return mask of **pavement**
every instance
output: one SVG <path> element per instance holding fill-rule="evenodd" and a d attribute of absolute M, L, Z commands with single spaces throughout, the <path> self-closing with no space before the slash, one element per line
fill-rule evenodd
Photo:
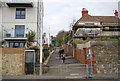
<path fill-rule="evenodd" d="M 63 78 L 79 78 L 77 77 L 81 78 L 85 76 L 82 76 L 86 74 L 85 70 L 86 72 L 85 65 L 81 64 L 80 62 L 76 60 L 70 55 L 66 56 L 65 64 L 64 62 L 63 64 L 61 58 L 59 58 L 58 50 L 54 52 L 51 57 L 48 63 L 49 69 L 50 70 L 46 73 L 42 75 L 48 77 Z"/>
<path fill-rule="evenodd" d="M 17 79 L 30 79 L 34 81 L 36 79 L 86 79 L 86 69 L 84 64 L 82 64 L 78 61 L 74 59 L 75 58 L 70 55 L 66 56 L 65 64 L 64 62 L 63 64 L 61 60 L 58 56 L 58 49 L 56 49 L 53 54 L 52 53 L 50 58 L 49 56 L 49 60 L 47 64 L 49 66 L 49 70 L 41 76 L 36 74 L 30 75 L 13 76 L 12 75 L 10 76 L 11 75 L 7 76 L 6 74 L 6 76 L 2 76 L 3 81 L 4 80 L 6 80 L 10 79 L 8 80 Z M 117 74 L 115 75 L 96 75 L 96 74 L 92 76 L 94 77 L 90 79 L 107 79 L 111 80 L 109 79 L 113 80 L 111 79 L 115 80 L 118 79 L 118 75 Z"/>

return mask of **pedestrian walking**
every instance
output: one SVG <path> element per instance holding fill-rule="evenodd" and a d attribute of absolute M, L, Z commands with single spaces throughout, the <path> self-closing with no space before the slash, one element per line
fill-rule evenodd
<path fill-rule="evenodd" d="M 62 52 L 61 48 L 59 51 L 59 58 L 61 58 Z"/>
<path fill-rule="evenodd" d="M 62 48 L 61 53 L 64 54 L 64 49 L 63 50 Z"/>
<path fill-rule="evenodd" d="M 65 63 L 65 54 L 63 54 L 62 57 L 62 63 Z"/>

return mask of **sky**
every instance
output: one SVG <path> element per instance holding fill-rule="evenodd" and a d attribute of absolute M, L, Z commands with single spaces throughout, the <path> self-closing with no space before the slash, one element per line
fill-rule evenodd
<path fill-rule="evenodd" d="M 81 18 L 82 14 L 81 13 L 82 8 L 86 8 L 89 12 L 87 12 L 91 15 L 96 16 L 114 16 L 114 10 L 118 9 L 118 3 L 120 0 L 43 0 L 44 4 L 44 32 L 48 32 L 50 27 L 50 34 L 54 36 L 57 35 L 58 32 L 62 30 L 63 30 L 67 31 L 70 30 L 70 24 L 72 23 L 73 19 L 77 21 L 77 20 Z"/>

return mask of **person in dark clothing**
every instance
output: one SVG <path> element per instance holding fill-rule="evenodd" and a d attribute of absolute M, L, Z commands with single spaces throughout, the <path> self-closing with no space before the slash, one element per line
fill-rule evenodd
<path fill-rule="evenodd" d="M 64 54 L 64 49 L 61 49 L 61 56 L 65 55 Z"/>
<path fill-rule="evenodd" d="M 63 54 L 62 57 L 62 63 L 65 63 L 65 54 Z"/>
<path fill-rule="evenodd" d="M 61 50 L 62 54 L 64 53 L 64 49 Z"/>
<path fill-rule="evenodd" d="M 59 58 L 61 58 L 62 52 L 61 48 L 59 51 Z"/>

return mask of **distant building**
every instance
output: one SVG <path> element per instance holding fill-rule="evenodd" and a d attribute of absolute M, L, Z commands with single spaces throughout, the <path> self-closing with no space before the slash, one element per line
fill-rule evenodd
<path fill-rule="evenodd" d="M 82 10 L 82 17 L 74 24 L 73 28 L 75 36 L 73 37 L 79 37 L 77 38 L 82 37 L 106 37 L 104 36 L 108 37 L 112 37 L 117 36 L 118 38 L 118 32 L 115 31 L 120 31 L 120 27 L 118 25 L 120 21 L 120 19 L 118 17 L 118 11 L 116 10 L 115 9 L 114 16 L 92 16 L 88 14 L 88 9 L 87 11 L 84 7 Z"/>
<path fill-rule="evenodd" d="M 3 0 L 3 2 L 0 2 L 0 34 L 1 32 L 0 37 L 2 40 L 6 40 L 7 42 L 7 47 L 16 48 L 21 48 L 26 47 L 27 36 L 29 31 L 32 30 L 36 32 L 36 42 L 40 43 L 40 29 L 43 24 L 43 5 L 42 0 L 36 1 L 36 2 L 32 0 L 14 0 L 10 1 L 6 0 L 5 1 Z"/>

